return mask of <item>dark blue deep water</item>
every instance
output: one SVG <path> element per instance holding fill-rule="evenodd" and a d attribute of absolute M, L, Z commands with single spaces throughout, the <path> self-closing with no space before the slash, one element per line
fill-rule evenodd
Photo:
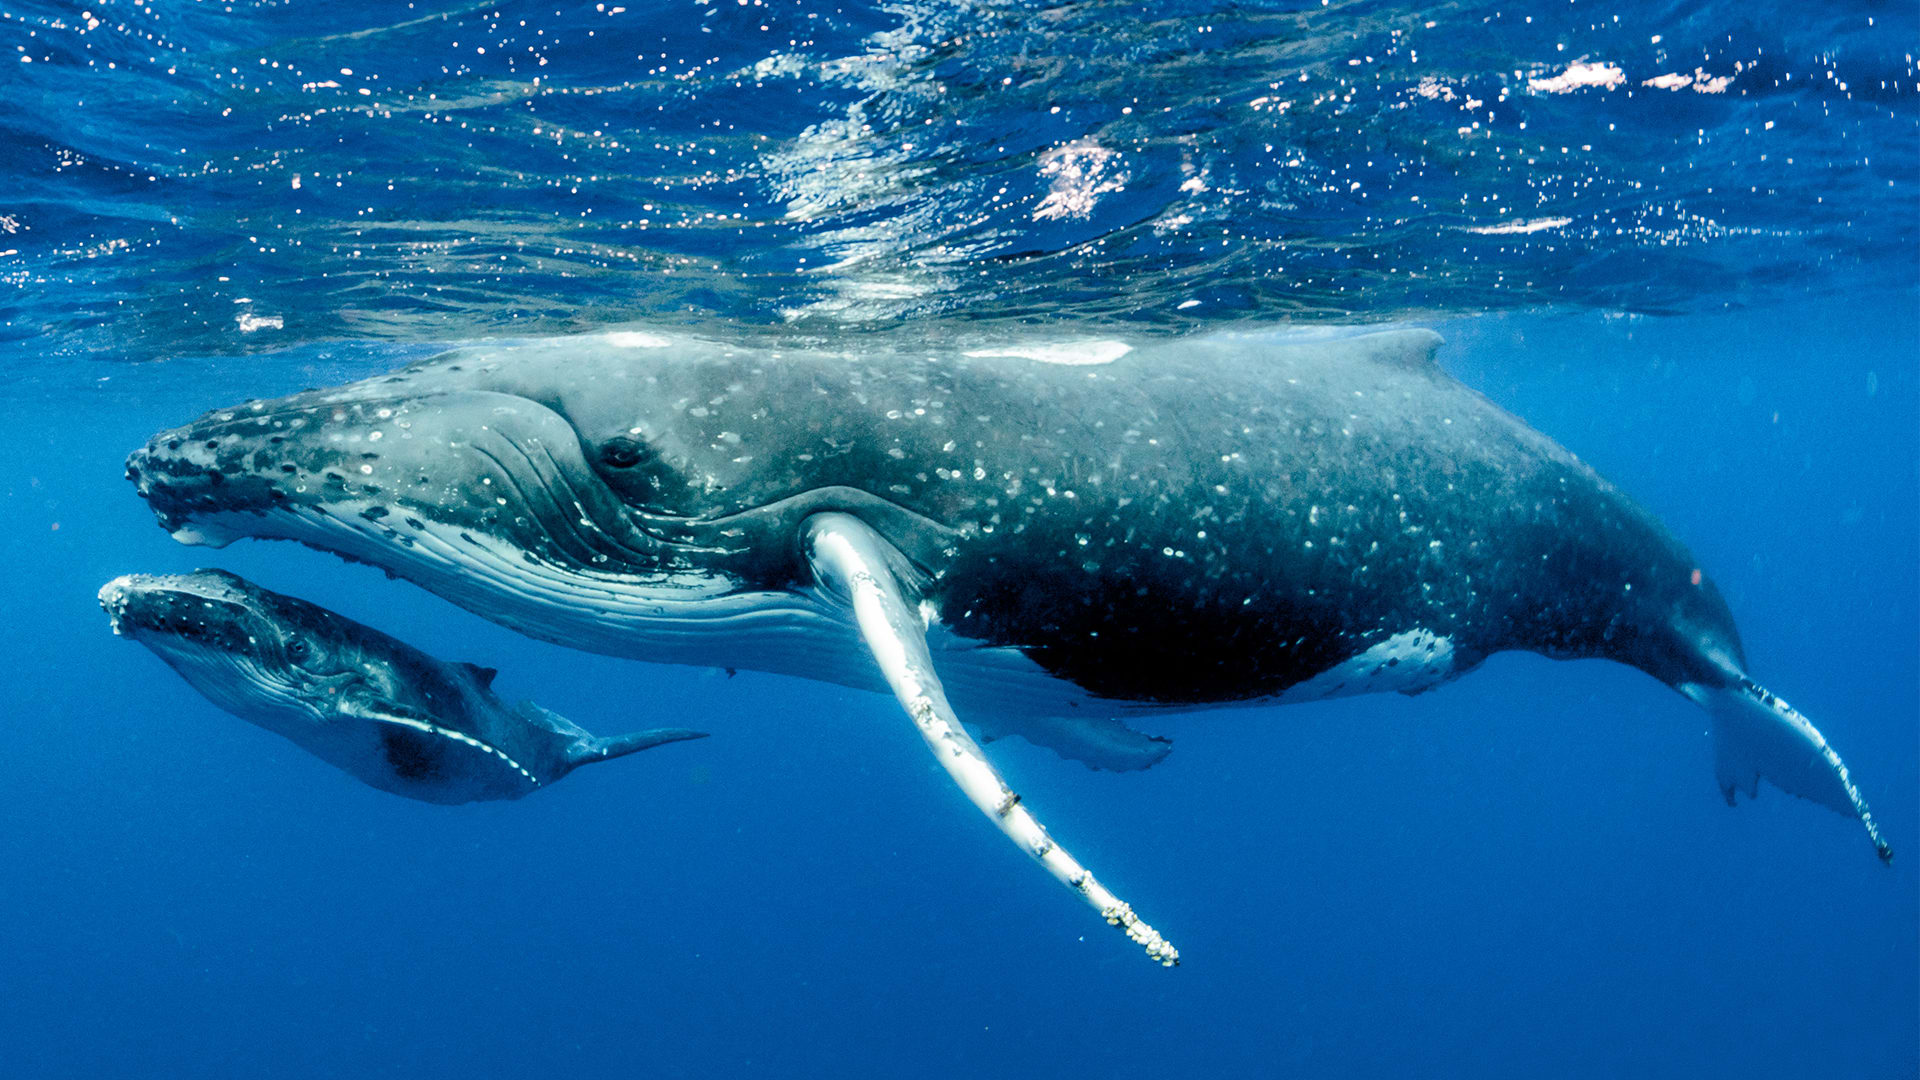
<path fill-rule="evenodd" d="M 636 0 L 613 3 L 0 2 L 0 673 L 0 1002 L 0 1077 L 1914 1077 L 1920 1056 L 1920 22 L 1913 3 L 1465 3 Z M 1625 667 L 1507 654 L 1440 692 L 1166 719 L 1176 752 L 1148 773 L 1098 774 L 1012 739 L 990 752 L 1059 836 L 1182 948 L 1184 966 L 1164 972 L 1099 924 L 964 805 L 889 700 L 821 684 L 609 660 L 528 641 L 370 569 L 281 543 L 192 550 L 169 541 L 120 473 L 128 449 L 209 407 L 387 370 L 443 342 L 637 324 L 764 340 L 1187 334 L 1227 326 L 1366 322 L 1434 326 L 1447 369 L 1571 448 L 1667 521 L 1727 591 L 1756 674 L 1815 719 L 1847 759 L 1898 854 L 1882 868 L 1850 821 L 1773 791 L 1730 811 L 1715 792 L 1703 714 Z M 111 576 L 215 564 L 324 604 L 444 656 L 501 667 L 501 685 L 600 731 L 691 725 L 715 737 L 587 771 L 525 802 L 439 808 L 378 793 L 206 703 L 150 653 L 110 635 L 93 594 Z"/>

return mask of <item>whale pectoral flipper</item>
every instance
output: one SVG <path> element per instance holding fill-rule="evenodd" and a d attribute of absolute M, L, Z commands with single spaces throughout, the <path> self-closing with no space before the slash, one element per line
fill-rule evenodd
<path fill-rule="evenodd" d="M 1786 792 L 1858 818 L 1882 861 L 1891 861 L 1891 846 L 1882 838 L 1866 803 L 1843 762 L 1817 728 L 1793 707 L 1749 679 L 1740 676 L 1725 688 L 1686 683 L 1681 691 L 1708 710 L 1713 720 L 1716 778 L 1724 798 L 1733 806 L 1740 791 L 1755 798 L 1761 777 Z"/>
<path fill-rule="evenodd" d="M 1166 967 L 1178 964 L 1179 952 L 1053 840 L 1029 809 L 1024 806 L 960 724 L 934 670 L 924 627 L 893 568 L 900 560 L 887 541 L 858 518 L 842 513 L 821 513 L 807 519 L 803 529 L 805 550 L 820 587 L 851 607 L 858 629 L 896 696 L 937 758 L 969 800 L 1005 833 L 1053 874 Z"/>

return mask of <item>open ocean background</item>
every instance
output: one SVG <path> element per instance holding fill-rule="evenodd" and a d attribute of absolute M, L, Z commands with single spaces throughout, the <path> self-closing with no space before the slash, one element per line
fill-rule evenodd
<path fill-rule="evenodd" d="M 0 1077 L 61 1077 L 1913 1077 L 1920 1068 L 1920 11 L 1912 3 L 1660 2 L 1497 4 L 699 0 L 499 4 L 0 0 L 0 673 L 0 1001 Z M 1099 774 L 1012 739 L 990 753 L 1060 838 L 1183 950 L 1175 972 L 1147 963 L 967 808 L 888 699 L 794 680 L 615 661 L 530 642 L 369 569 L 282 543 L 189 550 L 167 539 L 120 473 L 128 449 L 209 407 L 385 371 L 444 342 L 636 324 L 764 340 L 1173 335 L 1256 323 L 1433 325 L 1447 369 L 1571 448 L 1666 520 L 1726 590 L 1757 677 L 1812 716 L 1848 760 L 1897 854 L 1882 868 L 1851 821 L 1774 792 L 1729 811 L 1714 789 L 1703 713 L 1630 669 L 1509 654 L 1437 693 L 1167 719 L 1176 752 L 1146 774 Z M 442 656 L 502 667 L 500 685 L 602 733 L 683 724 L 715 736 L 585 771 L 525 802 L 442 808 L 380 794 L 209 705 L 148 652 L 111 636 L 93 594 L 112 575 L 218 565 L 338 610 Z"/>

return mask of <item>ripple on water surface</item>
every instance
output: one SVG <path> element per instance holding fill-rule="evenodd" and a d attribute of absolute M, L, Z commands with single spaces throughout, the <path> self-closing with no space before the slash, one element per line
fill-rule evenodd
<path fill-rule="evenodd" d="M 159 0 L 147 5 L 18 5 L 0 13 L 0 50 L 9 69 L 0 147 L 9 165 L 0 193 L 0 336 L 126 358 L 272 347 L 325 336 L 458 337 L 490 332 L 558 332 L 629 319 L 876 328 L 902 318 L 1123 321 L 1170 329 L 1231 320 L 1347 321 L 1549 304 L 1662 312 L 1758 302 L 1791 291 L 1913 279 L 1917 16 L 1912 6 L 1829 5 L 1766 16 L 1729 3 L 1538 7 L 1309 4 L 1038 5 L 1007 0 L 825 4 L 788 0 L 489 6 L 277 3 L 209 5 Z"/>

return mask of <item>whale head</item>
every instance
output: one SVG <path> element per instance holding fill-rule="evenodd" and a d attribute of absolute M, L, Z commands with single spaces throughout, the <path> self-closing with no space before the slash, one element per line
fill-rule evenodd
<path fill-rule="evenodd" d="M 751 375 L 719 356 L 688 355 L 688 350 L 726 351 L 700 342 L 677 350 L 649 335 L 615 335 L 596 340 L 472 347 L 364 381 L 221 409 L 156 436 L 128 458 L 127 473 L 165 528 L 181 541 L 219 546 L 239 536 L 290 539 L 376 566 L 532 635 L 592 647 L 597 633 L 617 652 L 633 628 L 619 624 L 697 610 L 708 616 L 767 606 L 804 571 L 795 543 L 767 542 L 767 529 L 793 523 L 764 510 L 814 486 L 789 464 L 744 445 L 755 428 L 733 397 Z"/>
<path fill-rule="evenodd" d="M 343 697 L 369 691 L 386 692 L 393 674 L 368 663 L 363 649 L 336 628 L 337 617 L 305 603 L 267 591 L 223 570 L 203 570 L 183 575 L 125 575 L 107 583 L 97 595 L 116 632 L 143 644 L 177 670 L 193 687 L 226 710 L 278 731 L 325 722 Z"/>

